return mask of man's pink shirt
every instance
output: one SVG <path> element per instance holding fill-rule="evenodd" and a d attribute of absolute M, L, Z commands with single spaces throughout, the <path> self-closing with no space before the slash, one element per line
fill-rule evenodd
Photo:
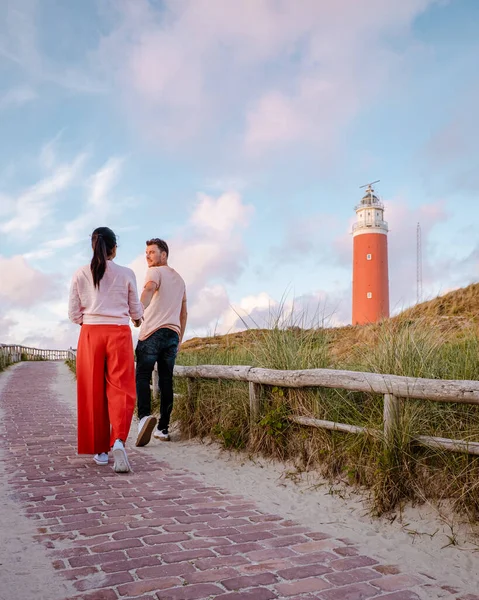
<path fill-rule="evenodd" d="M 166 328 L 171 329 L 180 335 L 181 326 L 180 321 L 181 308 L 184 298 L 186 301 L 186 288 L 184 280 L 175 270 L 165 264 L 164 266 L 152 267 L 148 268 L 145 280 L 145 285 L 150 282 L 155 283 L 156 289 L 149 305 L 145 310 L 144 315 L 144 320 L 140 328 L 139 340 L 144 340 L 160 328 Z"/>

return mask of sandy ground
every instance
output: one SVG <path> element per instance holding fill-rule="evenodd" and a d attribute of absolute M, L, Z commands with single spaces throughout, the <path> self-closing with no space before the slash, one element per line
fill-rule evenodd
<path fill-rule="evenodd" d="M 18 506 L 11 497 L 14 491 L 8 483 L 3 461 L 5 454 L 0 451 L 0 514 L 1 532 L 0 555 L 0 600 L 22 600 L 30 597 L 39 600 L 52 600 L 73 596 L 76 592 L 69 582 L 65 581 L 53 568 L 51 560 L 46 554 L 44 547 L 34 540 L 33 536 L 38 533 L 36 523 L 22 514 Z M 12 371 L 17 366 L 12 366 L 5 372 L 0 373 L 0 397 L 3 388 Z M 0 434 L 3 434 L 3 425 L 4 421 L 0 402 Z"/>
<path fill-rule="evenodd" d="M 469 527 L 451 514 L 445 506 L 441 512 L 434 506 L 408 507 L 394 517 L 378 519 L 370 516 L 366 499 L 361 495 L 339 486 L 333 486 L 311 474 L 297 475 L 290 466 L 259 459 L 253 460 L 242 454 L 229 453 L 220 449 L 218 445 L 179 440 L 179 435 L 173 431 L 172 442 L 161 442 L 154 440 L 147 446 L 135 450 L 168 461 L 174 468 L 187 469 L 207 483 L 242 495 L 255 501 L 262 509 L 335 536 L 350 539 L 366 554 L 400 567 L 402 571 L 433 576 L 439 585 L 452 586 L 462 593 L 476 593 L 479 588 L 479 540 L 473 537 Z M 21 597 L 27 597 L 27 589 L 34 591 L 37 598 L 43 598 L 37 590 L 48 589 L 48 598 L 66 597 L 65 586 L 53 570 L 40 545 L 31 541 L 36 525 L 20 514 L 8 496 L 4 475 L 0 471 L 0 520 L 2 524 L 2 541 L 8 541 L 0 546 L 1 579 L 0 600 L 17 596 L 1 594 L 21 578 L 29 588 L 23 588 Z M 59 397 L 75 411 L 75 381 L 65 364 L 59 363 L 56 389 Z M 134 443 L 136 425 L 134 421 L 130 438 L 130 448 Z M 8 375 L 8 371 L 0 375 L 0 390 Z"/>

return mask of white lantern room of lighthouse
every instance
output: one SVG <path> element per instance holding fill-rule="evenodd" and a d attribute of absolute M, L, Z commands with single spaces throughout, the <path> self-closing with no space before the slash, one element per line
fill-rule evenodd
<path fill-rule="evenodd" d="M 375 194 L 373 188 L 369 185 L 360 203 L 355 208 L 357 219 L 353 226 L 353 235 L 365 233 L 372 233 L 374 232 L 387 234 L 388 230 L 388 225 L 384 218 L 384 205 Z"/>

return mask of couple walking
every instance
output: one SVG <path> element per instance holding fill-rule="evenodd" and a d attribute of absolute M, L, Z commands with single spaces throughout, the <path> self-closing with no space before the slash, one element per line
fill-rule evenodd
<path fill-rule="evenodd" d="M 165 241 L 157 238 L 146 241 L 146 257 L 148 268 L 140 300 L 138 295 L 135 275 L 131 269 L 115 264 L 117 241 L 114 232 L 105 226 L 94 230 L 91 237 L 93 253 L 91 263 L 78 269 L 72 280 L 69 303 L 69 319 L 81 326 L 77 354 L 78 454 L 94 454 L 94 461 L 100 465 L 108 465 L 108 451 L 112 450 L 115 472 L 129 472 L 130 466 L 125 448 L 137 398 L 139 424 L 136 445 L 141 446 L 148 444 L 152 434 L 160 440 L 169 440 L 168 428 L 173 404 L 173 370 L 177 352 L 185 331 L 187 316 L 185 283 L 179 274 L 168 266 L 169 249 Z M 156 420 L 151 414 L 150 381 L 155 363 L 158 363 L 160 398 L 160 419 L 155 430 Z M 132 337 L 129 322 L 130 318 L 140 331 L 136 352 L 136 385 Z"/>

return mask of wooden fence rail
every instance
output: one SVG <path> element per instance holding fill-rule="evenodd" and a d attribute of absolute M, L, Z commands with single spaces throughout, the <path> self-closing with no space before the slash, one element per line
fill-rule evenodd
<path fill-rule="evenodd" d="M 383 431 L 358 426 L 300 416 L 289 416 L 291 421 L 301 425 L 359 434 L 367 434 L 382 438 L 386 445 L 392 445 L 401 427 L 401 419 L 403 402 L 408 399 L 417 399 L 441 402 L 469 404 L 479 404 L 479 381 L 457 380 L 440 380 L 350 371 L 326 369 L 315 369 L 288 371 L 259 368 L 247 366 L 200 365 L 191 367 L 175 366 L 175 375 L 188 379 L 188 402 L 194 402 L 193 394 L 197 395 L 197 387 L 195 383 L 197 379 L 209 379 L 243 381 L 249 383 L 250 417 L 254 423 L 261 413 L 261 385 L 297 388 L 313 388 L 318 387 L 346 389 L 352 391 L 382 394 L 384 398 L 383 419 Z M 420 435 L 411 441 L 424 446 L 471 454 L 479 455 L 479 442 L 472 442 Z"/>
<path fill-rule="evenodd" d="M 64 350 L 48 349 L 41 349 L 23 346 L 21 345 L 0 345 L 0 365 L 4 366 L 22 361 L 49 360 L 75 360 L 76 354 L 73 349 Z"/>

